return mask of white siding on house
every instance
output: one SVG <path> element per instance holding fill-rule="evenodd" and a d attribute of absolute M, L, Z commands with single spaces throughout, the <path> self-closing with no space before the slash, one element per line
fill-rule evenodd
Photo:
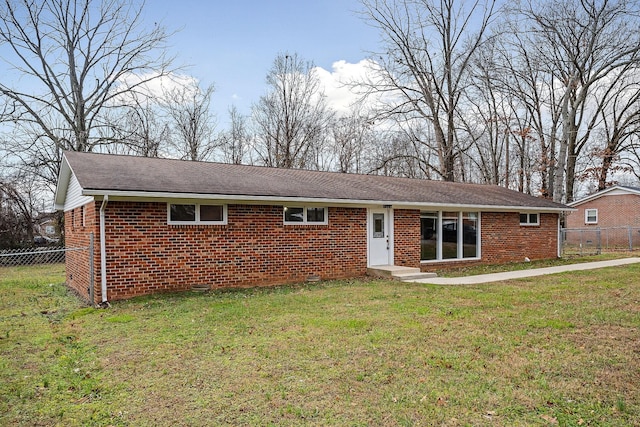
<path fill-rule="evenodd" d="M 64 210 L 65 212 L 80 206 L 84 205 L 93 201 L 95 199 L 91 196 L 82 196 L 82 188 L 79 183 L 74 174 L 71 174 L 70 181 L 67 190 L 64 206 Z"/>

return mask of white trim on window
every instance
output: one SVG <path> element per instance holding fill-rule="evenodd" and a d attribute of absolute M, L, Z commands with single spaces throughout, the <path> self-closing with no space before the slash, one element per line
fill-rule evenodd
<path fill-rule="evenodd" d="M 283 206 L 283 223 L 286 225 L 328 225 L 328 208 L 323 206 Z M 319 221 L 309 220 L 309 215 L 312 214 L 310 210 L 318 210 L 323 209 L 323 221 Z M 287 213 L 290 209 L 290 211 L 295 211 L 295 213 L 288 215 L 291 217 L 295 217 L 299 220 L 287 220 Z"/>
<path fill-rule="evenodd" d="M 585 224 L 597 224 L 598 222 L 598 209 L 592 209 L 594 208 L 590 209 L 585 209 Z M 589 219 L 592 218 L 594 219 Z"/>
<path fill-rule="evenodd" d="M 540 214 L 538 213 L 520 213 L 520 225 L 523 226 L 536 226 L 540 225 Z"/>
<path fill-rule="evenodd" d="M 481 259 L 481 212 L 477 211 L 426 211 L 421 213 L 421 264 L 448 262 L 465 261 L 477 260 Z M 445 239 L 444 232 L 444 222 L 454 220 L 455 218 L 455 234 L 456 252 L 455 257 L 445 257 L 444 245 L 450 242 L 451 233 Z M 423 242 L 429 240 L 433 237 L 435 237 L 433 244 L 435 247 L 435 258 L 429 258 L 423 259 L 422 248 Z M 434 220 L 433 227 L 428 234 L 422 227 L 422 219 L 429 219 Z M 465 256 L 465 245 L 474 245 L 475 249 L 475 256 Z M 475 229 L 471 228 L 465 228 L 465 220 L 475 221 Z M 474 236 L 475 242 L 473 241 L 471 236 Z"/>
<path fill-rule="evenodd" d="M 167 205 L 167 223 L 170 225 L 192 225 L 196 224 L 205 225 L 227 225 L 228 215 L 226 204 L 208 203 L 171 203 L 170 201 Z M 173 205 L 194 206 L 194 220 L 171 221 L 171 206 Z M 201 220 L 201 206 L 218 206 L 222 208 L 222 220 L 218 221 L 211 221 Z"/>

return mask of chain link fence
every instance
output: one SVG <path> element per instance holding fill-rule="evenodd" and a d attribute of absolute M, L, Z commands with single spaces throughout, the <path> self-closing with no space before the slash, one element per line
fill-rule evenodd
<path fill-rule="evenodd" d="M 58 271 L 60 266 L 64 267 L 67 285 L 82 298 L 90 302 L 94 301 L 94 236 L 91 232 L 85 246 L 71 247 L 63 247 L 54 245 L 40 246 L 30 248 L 10 249 L 0 249 L 0 277 L 3 273 L 3 269 L 30 267 L 42 267 L 46 270 L 50 265 L 53 270 Z"/>
<path fill-rule="evenodd" d="M 632 227 L 589 228 L 574 228 L 576 229 L 563 228 L 561 232 L 563 255 L 584 255 L 599 254 L 603 252 L 622 251 L 632 251 L 640 249 L 640 227 Z"/>
<path fill-rule="evenodd" d="M 15 266 L 23 266 L 47 264 L 64 263 L 66 250 L 64 247 L 58 246 L 49 246 L 45 247 L 28 248 L 12 249 L 0 249 L 0 267 Z"/>
<path fill-rule="evenodd" d="M 69 254 L 75 252 L 80 252 L 93 253 L 93 237 L 92 235 L 87 247 L 76 247 L 72 248 L 54 245 L 40 246 L 30 248 L 8 249 L 0 249 L 0 267 L 27 266 L 49 264 L 57 264 L 64 263 Z"/>

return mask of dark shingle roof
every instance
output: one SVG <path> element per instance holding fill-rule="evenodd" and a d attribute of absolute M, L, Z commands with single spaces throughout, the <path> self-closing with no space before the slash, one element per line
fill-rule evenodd
<path fill-rule="evenodd" d="M 459 183 L 391 177 L 251 166 L 102 154 L 69 152 L 64 155 L 83 189 L 92 191 L 96 194 L 114 192 L 172 193 L 187 196 L 191 194 L 209 194 L 213 196 L 237 196 L 244 199 L 266 197 L 282 198 L 323 199 L 366 202 L 371 201 L 394 203 L 475 206 L 518 207 L 563 210 L 568 207 L 549 200 L 538 198 L 497 186 Z"/>

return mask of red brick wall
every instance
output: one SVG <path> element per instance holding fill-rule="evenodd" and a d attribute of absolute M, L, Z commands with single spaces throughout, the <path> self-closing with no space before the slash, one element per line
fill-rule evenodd
<path fill-rule="evenodd" d="M 566 218 L 565 228 L 597 228 L 629 226 L 636 227 L 640 227 L 640 196 L 630 194 L 628 195 L 606 195 L 577 206 L 577 211 L 569 213 Z M 585 209 L 598 209 L 598 224 L 585 224 Z"/>
<path fill-rule="evenodd" d="M 456 267 L 479 264 L 498 264 L 512 262 L 522 262 L 526 257 L 532 260 L 558 258 L 558 214 L 540 214 L 540 226 L 520 226 L 519 212 L 509 213 L 481 212 L 481 259 L 469 261 L 463 260 L 452 260 L 445 262 L 432 262 L 426 263 L 421 266 L 422 271 L 431 271 L 437 268 Z"/>
<path fill-rule="evenodd" d="M 99 251 L 98 217 L 99 207 L 94 203 L 90 203 L 66 212 L 65 213 L 65 242 L 66 248 L 71 249 L 88 248 L 90 243 L 90 234 L 94 232 L 94 262 L 99 265 L 100 256 Z M 67 251 L 65 255 L 66 277 L 66 282 L 69 287 L 87 301 L 91 300 L 89 291 L 90 283 L 90 260 L 89 250 L 81 249 L 83 250 L 73 250 Z M 83 220 L 83 210 L 84 212 L 84 223 Z"/>
<path fill-rule="evenodd" d="M 281 206 L 228 205 L 228 225 L 167 225 L 167 203 L 109 202 L 106 212 L 106 236 L 108 299 L 112 300 L 165 291 L 189 290 L 193 284 L 207 284 L 213 288 L 228 287 L 260 286 L 305 281 L 309 275 L 318 275 L 323 279 L 359 276 L 367 272 L 366 209 L 346 208 L 329 208 L 329 225 L 284 225 Z"/>
<path fill-rule="evenodd" d="M 491 264 L 518 261 L 524 261 L 525 256 L 532 260 L 558 258 L 558 214 L 540 214 L 540 226 L 520 226 L 519 213 L 482 213 L 481 219 L 482 257 L 483 261 Z"/>
<path fill-rule="evenodd" d="M 420 267 L 420 210 L 394 210 L 394 264 L 399 266 L 414 267 Z"/>
<path fill-rule="evenodd" d="M 283 225 L 281 206 L 228 205 L 228 225 L 168 225 L 166 203 L 112 202 L 107 205 L 106 222 L 108 300 L 114 300 L 158 292 L 188 290 L 195 284 L 207 284 L 213 288 L 275 285 L 304 281 L 311 275 L 318 275 L 324 279 L 360 276 L 366 273 L 367 255 L 366 208 L 329 208 L 329 225 Z M 396 265 L 421 267 L 425 271 L 450 266 L 484 263 L 500 263 L 524 260 L 525 255 L 531 259 L 555 258 L 557 254 L 557 214 L 540 214 L 540 226 L 520 226 L 518 213 L 481 213 L 482 259 L 478 261 L 462 261 L 420 264 L 420 210 L 398 210 L 394 211 L 394 255 Z M 100 301 L 99 201 L 65 213 L 65 230 L 67 247 L 88 247 L 90 232 L 94 233 L 95 303 Z M 88 251 L 75 251 L 67 253 L 67 284 L 88 300 L 89 272 Z M 85 208 L 85 224 L 80 223 Z"/>

